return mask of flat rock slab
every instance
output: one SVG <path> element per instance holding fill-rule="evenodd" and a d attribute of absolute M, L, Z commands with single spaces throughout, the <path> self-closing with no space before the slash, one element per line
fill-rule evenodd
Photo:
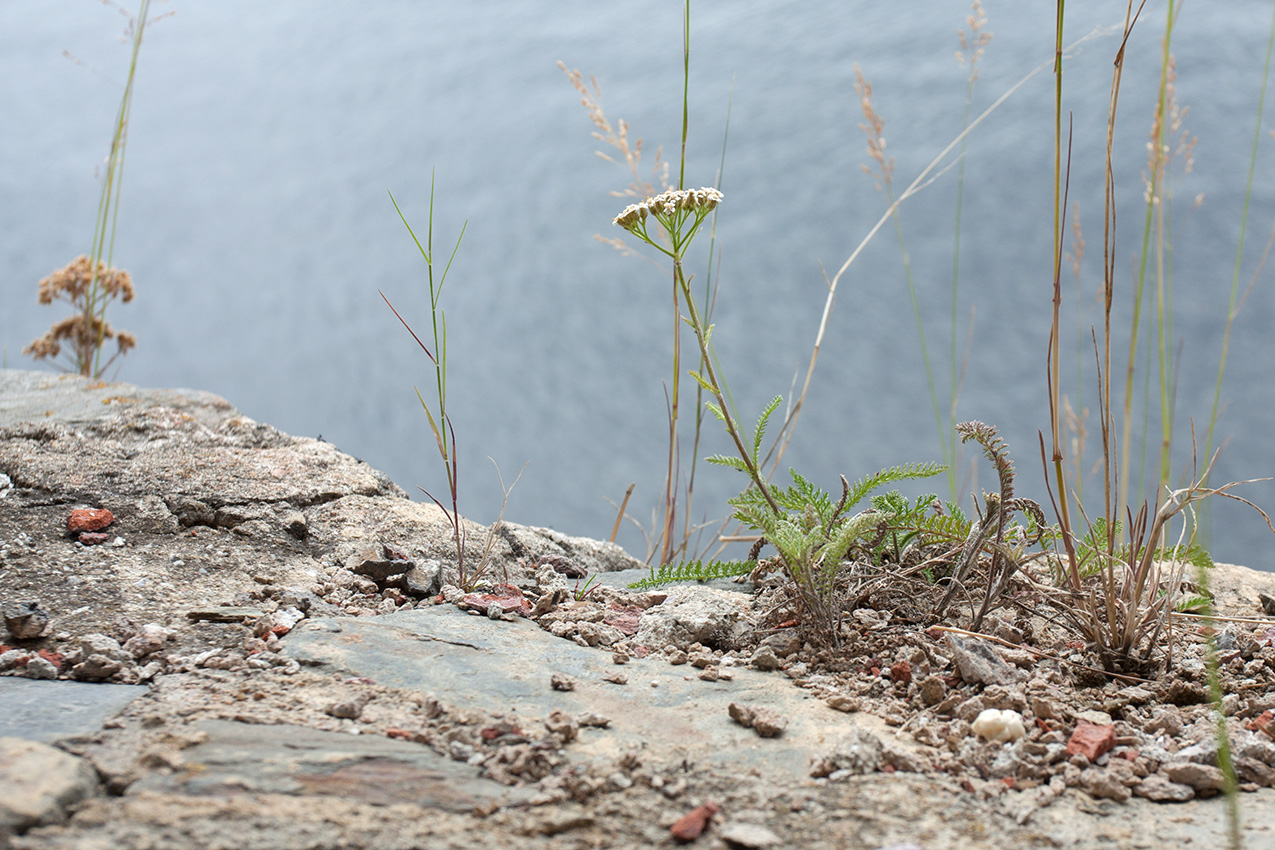
<path fill-rule="evenodd" d="M 573 716 L 589 711 L 611 719 L 609 729 L 582 728 L 580 739 L 567 748 L 573 758 L 615 758 L 632 749 L 641 749 L 644 761 L 690 762 L 733 770 L 761 769 L 771 776 L 780 771 L 795 778 L 808 777 L 811 762 L 852 726 L 863 725 L 882 735 L 891 734 L 879 718 L 839 713 L 777 675 L 731 667 L 732 681 L 700 681 L 699 670 L 688 665 L 673 666 L 661 657 L 634 659 L 623 665 L 614 664 L 609 653 L 585 647 L 547 633 L 528 620 L 494 621 L 469 615 L 451 606 L 437 606 L 371 618 L 323 619 L 308 622 L 285 639 L 285 653 L 305 665 L 375 680 L 378 684 L 431 693 L 443 702 L 463 708 L 518 715 L 525 723 L 559 709 Z M 757 705 L 774 710 L 789 721 L 783 736 L 765 739 L 729 719 L 730 703 Z M 554 690 L 549 681 L 555 672 L 575 680 L 573 691 Z M 604 680 L 618 673 L 628 678 L 625 685 Z"/>
<path fill-rule="evenodd" d="M 198 722 L 192 729 L 207 736 L 202 743 L 183 751 L 183 768 L 171 774 L 150 774 L 129 787 L 129 794 L 181 794 L 199 796 L 238 794 L 281 794 L 295 796 L 330 796 L 377 805 L 404 803 L 458 813 L 469 813 L 481 804 L 507 804 L 523 802 L 531 796 L 533 789 L 509 788 L 479 777 L 474 767 L 443 757 L 426 747 L 379 736 L 320 731 L 298 726 L 251 724 L 220 720 Z"/>
<path fill-rule="evenodd" d="M 147 690 L 145 686 L 40 680 L 0 676 L 0 735 L 48 743 L 67 737 L 94 734 L 102 728 L 102 724 Z"/>

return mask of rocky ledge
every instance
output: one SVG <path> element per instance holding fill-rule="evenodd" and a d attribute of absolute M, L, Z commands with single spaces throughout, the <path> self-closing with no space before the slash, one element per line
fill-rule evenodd
<path fill-rule="evenodd" d="M 787 630 L 759 630 L 758 603 L 737 584 L 626 591 L 641 565 L 614 545 L 505 522 L 491 529 L 466 521 L 467 562 L 485 572 L 482 586 L 468 593 L 457 587 L 451 525 L 436 507 L 414 502 L 386 476 L 322 441 L 291 436 L 242 416 L 224 399 L 202 392 L 142 389 L 32 372 L 0 371 L 0 719 L 0 848 L 171 847 L 571 847 L 628 846 L 944 848 L 1166 846 L 1219 839 L 1224 808 L 1197 683 L 1076 689 L 1040 657 L 950 635 L 940 644 L 909 643 L 884 611 L 856 611 L 866 657 L 832 663 Z M 1231 698 L 1243 768 L 1245 830 L 1275 830 L 1275 761 L 1267 671 L 1275 652 L 1248 626 L 1232 635 L 1236 664 L 1261 691 Z M 1271 576 L 1220 566 L 1214 583 L 1221 606 L 1252 619 L 1275 588 Z M 1167 819 L 1156 801 L 1182 800 Z"/>

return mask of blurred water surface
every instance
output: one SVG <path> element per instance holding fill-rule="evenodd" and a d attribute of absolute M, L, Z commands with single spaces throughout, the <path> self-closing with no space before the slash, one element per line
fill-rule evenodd
<path fill-rule="evenodd" d="M 322 437 L 387 472 L 406 489 L 446 490 L 432 439 L 411 388 L 433 385 L 427 362 L 376 294 L 381 288 L 422 331 L 429 321 L 422 262 L 387 198 L 391 190 L 419 231 L 426 227 L 431 174 L 437 174 L 435 240 L 442 251 L 470 223 L 442 300 L 448 316 L 451 409 L 460 448 L 462 510 L 478 521 L 494 520 L 502 499 L 491 457 L 509 483 L 526 464 L 505 518 L 605 538 L 627 485 L 638 483 L 630 510 L 647 518 L 662 488 L 672 320 L 669 271 L 596 243 L 626 201 L 608 196 L 629 178 L 595 156 L 588 117 L 554 61 L 597 75 L 607 112 L 674 161 L 680 129 L 681 7 L 537 0 L 341 4 L 171 1 L 152 8 L 175 13 L 149 28 L 139 64 L 115 260 L 133 273 L 139 297 L 111 317 L 141 340 L 117 375 L 139 385 L 207 388 L 284 431 Z M 900 190 L 961 130 L 967 74 L 955 59 L 966 3 L 737 0 L 693 5 L 688 184 L 713 184 L 731 104 L 717 243 L 722 255 L 715 344 L 745 421 L 806 368 L 830 277 L 886 207 L 868 175 L 854 67 L 870 78 Z M 36 281 L 89 247 L 104 155 L 128 60 L 119 11 L 88 0 L 27 0 L 0 4 L 0 342 L 5 366 L 31 368 L 20 349 L 63 313 L 35 304 Z M 1047 69 L 1029 81 L 971 135 L 966 165 L 958 314 L 963 381 L 956 415 L 999 425 L 1019 466 L 1019 493 L 1046 502 L 1036 432 L 1048 427 L 1044 365 L 1051 293 L 1052 81 Z M 1181 474 L 1189 473 L 1191 418 L 1204 430 L 1216 380 L 1271 8 L 1254 0 L 1185 5 L 1174 43 L 1185 130 L 1198 138 L 1193 171 L 1173 174 L 1173 360 Z M 896 234 L 886 226 L 843 279 L 802 422 L 785 460 L 828 489 L 886 465 L 941 457 Z M 1072 277 L 1065 275 L 1066 392 L 1096 408 L 1089 334 L 1101 272 L 1102 162 L 1107 98 L 1121 4 L 1072 0 L 1066 42 L 1095 33 L 1066 60 L 1065 107 L 1074 116 L 1071 191 L 1087 241 L 1081 310 Z M 1219 480 L 1273 475 L 1275 293 L 1263 273 L 1235 323 L 1218 434 L 1226 443 Z M 1129 46 L 1120 110 L 1116 322 L 1125 340 L 1144 213 L 1142 182 L 1164 22 L 1164 3 L 1150 2 Z M 947 398 L 956 184 L 953 168 L 900 209 L 942 397 Z M 1051 5 L 987 0 L 989 43 L 971 104 L 976 114 L 1053 54 Z M 1211 547 L 1217 558 L 1275 570 L 1269 530 L 1240 504 L 1215 504 Z M 1240 290 L 1253 276 L 1274 215 L 1275 144 L 1263 130 Z M 695 513 L 718 518 L 743 479 L 721 468 L 698 470 Z M 961 489 L 993 484 L 985 463 L 971 482 L 964 452 Z M 1266 482 L 1241 492 L 1275 509 L 1275 487 Z M 642 536 L 628 525 L 619 540 L 641 556 Z M 705 441 L 708 452 L 728 449 L 714 424 Z M 1086 459 L 1099 457 L 1094 417 Z"/>

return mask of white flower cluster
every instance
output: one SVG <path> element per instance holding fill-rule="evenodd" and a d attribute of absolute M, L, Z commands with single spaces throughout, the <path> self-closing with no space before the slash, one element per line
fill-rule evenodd
<path fill-rule="evenodd" d="M 637 204 L 631 204 L 613 219 L 613 223 L 629 230 L 650 216 L 671 216 L 679 211 L 693 211 L 702 215 L 714 209 L 724 197 L 716 188 L 703 187 L 696 190 L 668 190 Z"/>

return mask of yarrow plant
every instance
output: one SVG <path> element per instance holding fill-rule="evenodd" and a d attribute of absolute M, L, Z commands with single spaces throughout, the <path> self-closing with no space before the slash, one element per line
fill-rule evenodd
<path fill-rule="evenodd" d="M 685 302 L 685 321 L 692 327 L 700 348 L 702 371 L 690 374 L 714 399 L 706 404 L 723 424 L 735 445 L 736 456 L 716 455 L 707 460 L 748 474 L 750 485 L 730 502 L 736 519 L 764 534 L 747 561 L 753 562 L 761 546 L 768 542 L 778 549 L 780 560 L 815 636 L 836 645 L 839 640 L 843 609 L 837 578 L 849 549 L 881 526 L 883 517 L 872 510 L 851 516 L 846 511 L 871 490 L 886 482 L 934 475 L 945 469 L 938 465 L 911 465 L 882 471 L 852 488 L 843 477 L 844 493 L 839 503 L 834 503 L 793 471 L 795 487 L 777 491 L 767 484 L 760 452 L 767 421 L 783 399 L 775 397 L 762 413 L 748 446 L 729 409 L 710 351 L 711 325 L 705 325 L 682 267 L 682 257 L 708 215 L 724 200 L 721 192 L 713 187 L 694 190 L 668 190 L 624 209 L 612 222 L 673 259 L 674 280 Z M 646 227 L 653 218 L 670 238 L 666 249 Z"/>
<path fill-rule="evenodd" d="M 716 399 L 707 405 L 723 423 L 736 446 L 742 471 L 747 472 L 752 482 L 775 513 L 782 513 L 766 484 L 756 459 L 756 453 L 747 450 L 742 436 L 732 416 L 714 367 L 709 345 L 713 326 L 704 326 L 683 270 L 683 256 L 707 217 L 723 200 L 723 194 L 716 189 L 704 187 L 697 190 L 668 190 L 637 204 L 631 204 L 613 219 L 613 224 L 620 226 L 673 260 L 674 280 L 684 300 L 687 313 L 685 319 L 695 333 L 700 349 L 703 373 L 693 372 L 692 376 Z M 669 247 L 662 246 L 649 232 L 647 226 L 648 219 L 654 219 L 663 227 L 669 238 Z"/>

